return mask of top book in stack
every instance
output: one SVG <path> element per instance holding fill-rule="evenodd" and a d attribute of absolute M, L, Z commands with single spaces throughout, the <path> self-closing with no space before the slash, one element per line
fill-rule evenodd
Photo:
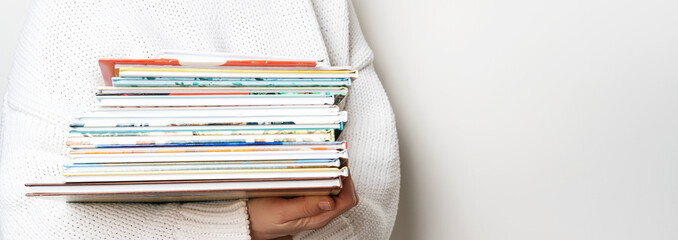
<path fill-rule="evenodd" d="M 348 67 L 336 66 L 332 67 L 326 65 L 324 60 L 259 56 L 249 56 L 219 53 L 199 53 L 175 51 L 169 51 L 158 54 L 157 59 L 100 59 L 99 63 L 106 86 L 147 86 L 151 85 L 140 81 L 159 77 L 161 81 L 150 86 L 179 86 L 189 84 L 193 86 L 217 86 L 224 87 L 235 86 L 262 87 L 266 86 L 287 87 L 313 87 L 322 86 L 326 87 L 349 86 L 351 78 L 357 78 L 357 71 L 352 70 Z M 256 80 L 265 81 L 286 80 L 282 83 L 250 83 L 246 85 L 228 85 L 227 83 L 209 82 L 209 80 L 227 80 L 229 79 Z M 321 83 L 312 83 L 307 81 L 324 81 Z M 139 82 L 143 85 L 135 85 Z"/>

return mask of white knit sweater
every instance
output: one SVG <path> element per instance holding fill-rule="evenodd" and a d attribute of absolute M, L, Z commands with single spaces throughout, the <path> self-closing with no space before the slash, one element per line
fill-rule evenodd
<path fill-rule="evenodd" d="M 298 234 L 299 239 L 386 239 L 390 236 L 397 211 L 400 179 L 398 144 L 393 114 L 386 95 L 371 64 L 373 55 L 362 34 L 350 2 L 321 0 L 317 1 L 220 1 L 50 1 L 33 2 L 10 76 L 2 116 L 0 172 L 0 239 L 249 239 L 248 217 L 245 200 L 213 202 L 150 204 L 78 204 L 25 197 L 24 183 L 59 181 L 61 164 L 68 159 L 65 141 L 70 117 L 93 109 L 95 88 L 104 83 L 97 65 L 97 58 L 147 58 L 164 49 L 175 49 L 326 58 L 334 65 L 349 65 L 360 71 L 360 78 L 355 81 L 344 107 L 349 111 L 349 121 L 341 137 L 349 143 L 352 175 L 360 198 L 360 204 L 322 229 Z"/>

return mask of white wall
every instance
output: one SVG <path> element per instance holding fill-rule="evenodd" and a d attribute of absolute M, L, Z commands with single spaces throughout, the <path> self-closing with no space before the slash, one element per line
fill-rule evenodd
<path fill-rule="evenodd" d="M 403 176 L 400 213 L 392 239 L 678 239 L 678 77 L 678 3 L 674 1 L 613 1 L 609 0 L 543 1 L 456 0 L 450 1 L 354 0 L 365 33 L 376 55 L 376 66 L 396 111 L 401 141 Z M 0 6 L 1 24 L 0 86 L 4 86 L 21 24 L 25 16 L 28 1 L 3 1 Z"/>
<path fill-rule="evenodd" d="M 517 0 L 453 0 L 449 1 L 353 0 L 365 34 L 376 55 L 376 69 L 388 92 L 396 112 L 401 142 L 402 170 L 402 187 L 400 211 L 392 239 L 678 239 L 678 13 L 678 1 L 641 1 L 583 0 L 559 1 Z"/>
<path fill-rule="evenodd" d="M 0 109 L 1 109 L 3 98 L 6 88 L 9 73 L 13 60 L 15 48 L 19 38 L 20 33 L 27 15 L 29 4 L 29 0 L 0 0 L 0 32 L 2 35 L 0 38 Z M 0 115 L 3 113 L 0 110 Z"/>

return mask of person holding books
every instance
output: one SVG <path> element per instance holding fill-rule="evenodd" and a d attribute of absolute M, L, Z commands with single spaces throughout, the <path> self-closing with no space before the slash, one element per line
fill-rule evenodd
<path fill-rule="evenodd" d="M 392 231 L 398 206 L 400 171 L 397 137 L 393 112 L 372 64 L 372 54 L 362 34 L 350 1 L 187 1 L 126 1 L 34 1 L 18 47 L 3 107 L 0 158 L 0 239 L 267 239 L 292 236 L 296 239 L 388 239 Z M 94 108 L 90 93 L 104 82 L 96 62 L 100 58 L 129 57 L 146 58 L 163 49 L 179 49 L 244 53 L 261 55 L 300 56 L 326 59 L 331 65 L 348 66 L 361 72 L 341 107 L 349 112 L 347 123 L 339 138 L 348 142 L 351 158 L 351 177 L 344 180 L 344 188 L 338 195 L 289 198 L 256 198 L 245 200 L 151 204 L 141 203 L 71 203 L 26 197 L 25 183 L 54 181 L 69 158 L 64 143 L 72 117 Z"/>

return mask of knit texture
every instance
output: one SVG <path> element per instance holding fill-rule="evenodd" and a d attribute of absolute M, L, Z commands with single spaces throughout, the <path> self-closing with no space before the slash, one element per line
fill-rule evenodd
<path fill-rule="evenodd" d="M 61 164 L 68 160 L 65 142 L 70 118 L 94 109 L 95 88 L 104 84 L 97 63 L 98 58 L 149 58 L 163 49 L 228 52 L 250 54 L 327 58 L 332 65 L 349 65 L 360 71 L 360 77 L 354 83 L 349 95 L 342 105 L 349 113 L 349 120 L 341 136 L 349 145 L 351 173 L 360 199 L 359 205 L 337 218 L 324 228 L 297 234 L 296 239 L 389 239 L 397 211 L 400 179 L 398 145 L 393 112 L 385 92 L 372 66 L 373 55 L 362 34 L 350 1 L 254 1 L 250 0 L 234 1 L 61 1 L 34 1 L 16 53 L 3 108 L 0 156 L 0 239 L 250 239 L 246 200 L 188 203 L 142 204 L 78 204 L 26 197 L 24 183 L 57 182 L 62 170 Z"/>

